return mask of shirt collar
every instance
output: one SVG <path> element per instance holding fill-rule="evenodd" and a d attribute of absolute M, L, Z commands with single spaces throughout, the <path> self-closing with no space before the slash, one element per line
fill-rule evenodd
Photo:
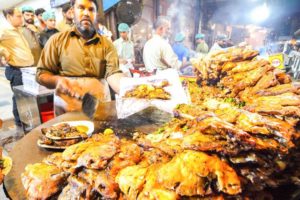
<path fill-rule="evenodd" d="M 88 45 L 101 43 L 101 37 L 102 36 L 98 35 L 97 30 L 96 32 L 93 38 L 92 38 L 85 42 L 85 45 Z M 75 26 L 71 28 L 70 36 L 73 37 L 82 38 L 81 34 L 79 32 Z"/>
<path fill-rule="evenodd" d="M 8 22 L 6 24 L 5 22 L 5 27 L 6 29 L 20 31 L 22 28 L 21 27 L 17 28 L 13 26 Z"/>
<path fill-rule="evenodd" d="M 157 38 L 162 39 L 164 38 L 162 37 L 161 36 L 157 34 L 153 34 L 153 38 Z"/>

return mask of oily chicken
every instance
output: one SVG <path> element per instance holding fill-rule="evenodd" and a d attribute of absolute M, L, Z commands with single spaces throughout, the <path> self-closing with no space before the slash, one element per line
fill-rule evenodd
<path fill-rule="evenodd" d="M 26 166 L 25 171 L 21 176 L 22 178 L 22 182 L 26 191 L 26 193 L 29 198 L 36 199 L 46 199 L 60 192 L 62 188 L 66 185 L 67 178 L 69 174 L 61 170 L 57 167 L 53 165 L 49 165 L 42 163 L 37 163 L 35 164 Z"/>

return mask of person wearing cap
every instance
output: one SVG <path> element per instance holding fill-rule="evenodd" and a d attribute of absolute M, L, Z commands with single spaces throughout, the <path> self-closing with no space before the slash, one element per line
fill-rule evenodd
<path fill-rule="evenodd" d="M 56 20 L 55 13 L 52 11 L 48 11 L 43 13 L 42 17 L 46 24 L 46 28 L 45 29 L 40 35 L 39 40 L 40 44 L 42 47 L 43 48 L 50 37 L 54 34 L 58 32 L 60 32 L 55 28 Z"/>
<path fill-rule="evenodd" d="M 111 99 L 109 85 L 117 94 L 120 86 L 120 79 L 125 76 L 119 69 L 118 55 L 113 43 L 97 33 L 96 22 L 96 16 L 98 8 L 98 0 L 71 0 L 71 3 L 74 7 L 74 25 L 71 29 L 57 33 L 48 40 L 42 52 L 41 58 L 38 64 L 36 79 L 40 84 L 51 89 L 56 89 L 54 97 L 55 113 L 57 115 L 71 111 L 80 111 L 82 103 L 80 100 L 87 91 L 103 102 Z"/>
<path fill-rule="evenodd" d="M 207 43 L 205 41 L 205 35 L 201 33 L 197 33 L 195 37 L 197 45 L 196 50 L 196 52 L 201 54 L 202 55 L 206 55 L 208 53 L 209 49 Z"/>
<path fill-rule="evenodd" d="M 223 34 L 219 34 L 221 35 L 217 35 L 215 43 L 214 43 L 209 52 L 217 51 L 218 50 L 222 50 L 226 48 L 225 46 L 226 44 L 227 36 Z"/>
<path fill-rule="evenodd" d="M 188 56 L 189 52 L 188 48 L 185 47 L 183 43 L 183 42 L 185 39 L 185 35 L 182 33 L 178 33 L 177 35 L 176 33 L 174 40 L 175 42 L 172 47 L 173 50 L 178 57 L 178 58 L 183 64 L 186 63 Z"/>
<path fill-rule="evenodd" d="M 62 5 L 63 20 L 59 22 L 58 22 L 56 27 L 60 32 L 64 31 L 69 30 L 73 27 L 74 23 L 73 21 L 74 17 L 74 12 L 73 8 L 70 3 L 69 3 Z"/>
<path fill-rule="evenodd" d="M 46 27 L 46 25 L 42 18 L 42 15 L 46 10 L 42 8 L 39 8 L 35 10 L 35 14 L 37 21 L 37 23 L 36 24 L 40 32 L 42 32 Z"/>
<path fill-rule="evenodd" d="M 113 43 L 118 53 L 120 64 L 126 64 L 129 62 L 133 62 L 134 60 L 134 46 L 133 42 L 129 39 L 129 26 L 125 23 L 121 23 L 118 25 L 118 29 L 120 36 L 121 37 L 113 42 Z"/>
<path fill-rule="evenodd" d="M 34 24 L 34 10 L 32 7 L 28 6 L 23 6 L 22 8 L 22 12 L 24 20 L 23 33 L 26 39 L 30 46 L 31 51 L 34 57 L 34 66 L 36 66 L 39 60 L 41 53 L 42 48 L 41 47 L 38 40 L 39 36 L 39 32 L 38 27 L 37 28 Z"/>
<path fill-rule="evenodd" d="M 33 65 L 34 61 L 33 55 L 32 55 L 30 47 L 22 32 L 23 18 L 21 10 L 17 8 L 10 8 L 3 11 L 4 15 L 8 23 L 5 25 L 1 26 L 0 31 L 0 55 L 1 61 L 4 61 L 6 66 L 5 71 L 5 75 L 7 79 L 10 83 L 11 88 L 15 87 L 13 86 L 23 85 L 21 68 L 29 67 Z M 13 113 L 16 126 L 22 126 L 16 104 L 15 96 L 13 95 L 12 101 L 13 103 Z"/>

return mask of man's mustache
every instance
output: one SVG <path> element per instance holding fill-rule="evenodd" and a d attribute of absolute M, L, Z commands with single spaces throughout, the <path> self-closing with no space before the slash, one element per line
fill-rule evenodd
<path fill-rule="evenodd" d="M 84 18 L 79 22 L 88 21 L 92 24 L 92 22 L 90 18 L 86 17 L 87 18 Z"/>
<path fill-rule="evenodd" d="M 35 21 L 31 19 L 28 19 L 24 21 L 29 24 L 33 24 L 34 22 Z"/>

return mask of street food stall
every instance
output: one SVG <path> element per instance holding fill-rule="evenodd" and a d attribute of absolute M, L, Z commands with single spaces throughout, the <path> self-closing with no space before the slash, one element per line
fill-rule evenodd
<path fill-rule="evenodd" d="M 83 100 L 83 113 L 68 113 L 58 117 L 34 129 L 17 143 L 10 155 L 14 164 L 11 171 L 5 178 L 4 185 L 9 196 L 13 199 L 49 199 L 74 199 L 78 197 L 85 199 L 95 198 L 114 199 L 193 199 L 212 198 L 225 199 L 229 198 L 238 199 L 263 197 L 273 199 L 299 199 L 299 183 L 300 171 L 299 126 L 300 106 L 299 85 L 295 84 L 287 74 L 271 65 L 267 60 L 255 59 L 259 53 L 253 49 L 235 48 L 218 52 L 207 57 L 196 60 L 193 65 L 197 73 L 197 81 L 184 81 L 183 85 L 187 86 L 191 102 L 177 105 L 171 114 L 152 107 L 140 111 L 122 119 L 118 119 L 116 102 L 102 103 L 90 95 L 85 96 Z M 123 93 L 121 97 L 138 105 L 142 101 L 166 101 L 173 98 L 168 89 L 169 85 L 164 81 L 156 86 L 151 78 L 150 84 L 141 83 Z M 76 138 L 80 139 L 72 145 L 61 141 L 66 140 L 70 141 Z M 47 142 L 48 146 L 43 146 L 39 141 Z M 85 122 L 92 122 L 93 126 L 88 126 Z M 87 134 L 92 129 L 92 135 Z M 147 92 L 142 94 L 141 89 Z"/>

